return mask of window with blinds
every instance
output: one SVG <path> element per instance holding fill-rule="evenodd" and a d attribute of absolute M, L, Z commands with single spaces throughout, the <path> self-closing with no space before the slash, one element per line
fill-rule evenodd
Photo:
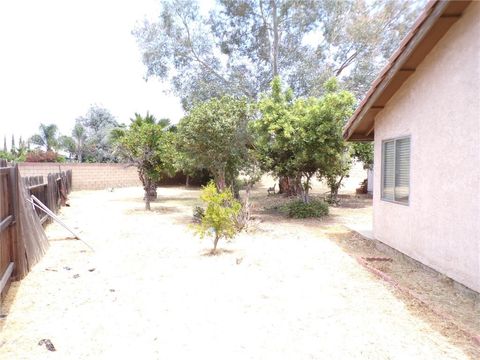
<path fill-rule="evenodd" d="M 406 204 L 409 202 L 409 190 L 410 168 L 410 137 L 405 138 L 401 138 L 384 141 L 382 145 L 382 199 L 384 200 Z"/>

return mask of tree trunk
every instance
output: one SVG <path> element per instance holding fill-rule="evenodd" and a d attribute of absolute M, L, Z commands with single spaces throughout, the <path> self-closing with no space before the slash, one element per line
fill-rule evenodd
<path fill-rule="evenodd" d="M 281 194 L 288 194 L 289 188 L 289 186 L 288 177 L 284 176 L 279 176 L 279 189 L 278 193 Z"/>
<path fill-rule="evenodd" d="M 239 218 L 239 224 L 241 228 L 242 229 L 248 227 L 248 225 L 250 218 L 250 207 L 251 207 L 249 199 L 250 197 L 252 185 L 247 183 L 245 197 L 241 211 L 241 214 Z"/>
<path fill-rule="evenodd" d="M 150 180 L 147 179 L 149 178 L 144 178 L 144 187 L 145 195 L 144 193 L 145 206 L 145 210 L 150 211 L 151 209 L 150 203 L 151 199 L 151 195 L 150 193 L 152 184 L 151 184 Z"/>
<path fill-rule="evenodd" d="M 314 175 L 307 175 L 306 177 L 306 181 L 304 185 L 302 183 L 301 186 L 303 199 L 302 199 L 304 203 L 308 204 L 310 200 L 309 197 L 310 184 L 311 178 Z"/>
<path fill-rule="evenodd" d="M 287 196 L 296 196 L 301 193 L 300 192 L 300 185 L 295 177 L 280 176 L 279 179 L 279 194 L 284 194 Z"/>
<path fill-rule="evenodd" d="M 219 240 L 219 236 L 217 235 L 215 235 L 214 243 L 214 247 L 212 251 L 213 255 L 214 254 L 216 253 L 217 245 Z"/>
<path fill-rule="evenodd" d="M 276 0 L 270 0 L 270 4 L 272 8 L 273 28 L 273 38 L 272 51 L 273 65 L 272 63 L 273 77 L 274 77 L 278 75 L 278 63 L 279 41 L 279 35 L 278 24 L 277 7 Z"/>
<path fill-rule="evenodd" d="M 189 175 L 186 175 L 186 181 L 185 185 L 188 189 L 189 185 Z"/>
<path fill-rule="evenodd" d="M 220 171 L 217 176 L 216 181 L 217 189 L 220 191 L 218 192 L 222 192 L 225 190 L 226 186 L 225 173 L 221 171 Z"/>
<path fill-rule="evenodd" d="M 150 211 L 151 209 L 150 202 L 150 198 L 148 194 L 148 191 L 146 191 L 145 194 L 145 210 Z"/>

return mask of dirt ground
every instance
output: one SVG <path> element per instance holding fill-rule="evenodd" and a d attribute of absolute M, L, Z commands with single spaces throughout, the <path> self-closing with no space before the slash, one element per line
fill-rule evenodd
<path fill-rule="evenodd" d="M 193 207 L 197 202 L 199 191 L 180 188 L 161 188 L 152 212 L 143 211 L 142 192 L 138 187 L 111 191 L 84 191 L 71 193 L 71 206 L 63 209 L 60 217 L 96 250 L 92 252 L 81 242 L 68 237 L 66 231 L 53 224 L 46 229 L 52 246 L 44 258 L 22 282 L 13 284 L 1 311 L 0 355 L 1 359 L 260 359 L 479 359 L 479 348 L 459 327 L 464 326 L 478 334 L 480 313 L 474 297 L 457 289 L 449 282 L 399 257 L 388 254 L 394 261 L 377 265 L 403 284 L 413 286 L 431 301 L 453 316 L 460 324 L 444 320 L 424 305 L 374 275 L 357 262 L 355 256 L 387 256 L 370 243 L 341 225 L 349 221 L 360 222 L 369 216 L 370 206 L 367 199 L 344 200 L 344 207 L 332 208 L 332 215 L 322 220 L 289 220 L 268 210 L 280 197 L 266 197 L 264 188 L 255 193 L 255 219 L 252 227 L 229 243 L 221 242 L 221 255 L 207 256 L 212 242 L 198 239 L 189 227 Z M 57 350 L 52 352 L 38 342 L 48 338 Z"/>

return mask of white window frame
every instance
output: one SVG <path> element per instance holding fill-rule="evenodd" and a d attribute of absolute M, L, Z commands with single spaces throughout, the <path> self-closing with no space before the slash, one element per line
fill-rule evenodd
<path fill-rule="evenodd" d="M 412 143 L 410 134 L 405 136 L 395 138 L 391 138 L 383 140 L 381 146 L 381 200 L 387 202 L 393 203 L 406 206 L 409 206 L 410 202 L 411 190 L 410 192 L 411 186 L 411 170 L 410 172 L 411 166 L 411 147 Z M 409 160 L 409 188 L 408 201 L 399 201 L 395 199 L 396 170 L 396 148 L 397 150 L 396 142 L 403 139 L 410 139 Z M 384 147 L 385 143 L 391 142 L 394 141 L 394 157 L 393 155 L 394 162 L 393 166 L 394 170 L 394 190 L 393 192 L 394 196 L 393 200 L 385 198 L 384 195 L 384 168 L 385 168 L 384 164 L 385 158 L 384 160 L 385 154 Z"/>

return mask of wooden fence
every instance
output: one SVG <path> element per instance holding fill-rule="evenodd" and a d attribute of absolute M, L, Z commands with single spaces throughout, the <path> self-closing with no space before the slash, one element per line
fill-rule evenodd
<path fill-rule="evenodd" d="M 72 186 L 72 170 L 67 170 L 69 171 L 47 175 L 46 182 L 43 176 L 25 177 L 22 178 L 25 185 L 30 195 L 34 195 L 36 197 L 51 210 L 56 213 L 61 206 L 65 204 L 66 196 L 70 193 Z M 42 224 L 51 220 L 40 208 L 35 208 Z"/>
<path fill-rule="evenodd" d="M 72 171 L 49 174 L 45 181 L 43 177 L 26 177 L 21 183 L 18 178 L 18 165 L 10 165 L 4 160 L 0 159 L 0 298 L 3 299 L 12 279 L 16 277 L 18 279 L 24 275 L 33 264 L 23 260 L 29 251 L 21 244 L 31 244 L 35 232 L 25 213 L 31 211 L 32 205 L 27 203 L 21 195 L 26 191 L 27 198 L 34 195 L 51 210 L 56 213 L 61 205 L 65 204 L 66 197 L 72 187 Z M 36 213 L 42 224 L 49 223 L 49 219 L 42 211 L 36 208 Z M 18 261 L 19 257 L 22 257 L 22 261 Z M 19 188 L 25 185 L 25 189 Z M 24 224 L 22 219 L 26 219 Z"/>
<path fill-rule="evenodd" d="M 18 212 L 17 179 L 16 177 L 18 173 L 14 167 L 8 167 L 5 160 L 0 159 L 0 277 L 0 296 L 2 301 L 10 283 L 12 274 L 14 269 L 15 257 L 15 244 L 17 240 L 16 220 Z"/>

